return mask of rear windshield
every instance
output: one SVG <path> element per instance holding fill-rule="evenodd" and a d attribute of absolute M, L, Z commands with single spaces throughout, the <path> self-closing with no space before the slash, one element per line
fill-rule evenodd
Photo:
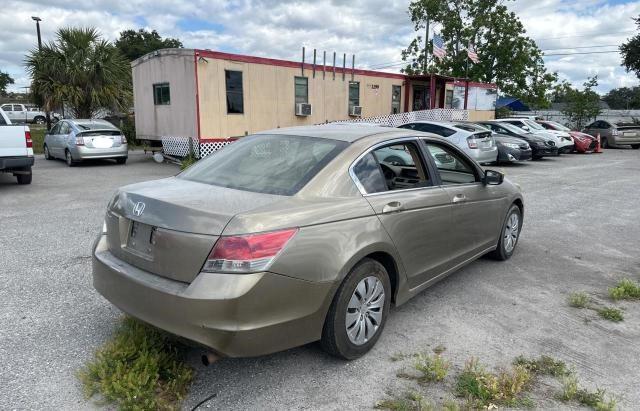
<path fill-rule="evenodd" d="M 349 144 L 345 142 L 329 139 L 295 136 L 273 135 L 258 135 L 243 138 L 199 162 L 179 175 L 180 178 L 213 185 L 254 192 L 279 195 L 294 195 L 331 160 Z"/>
<path fill-rule="evenodd" d="M 116 129 L 114 128 L 116 127 L 109 123 L 103 122 L 75 122 L 75 125 L 81 130 L 87 130 L 108 129 Z"/>

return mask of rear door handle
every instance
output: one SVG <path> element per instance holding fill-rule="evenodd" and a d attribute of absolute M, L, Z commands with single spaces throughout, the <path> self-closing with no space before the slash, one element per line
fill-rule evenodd
<path fill-rule="evenodd" d="M 452 200 L 452 203 L 456 204 L 457 203 L 461 203 L 466 202 L 467 199 L 465 195 L 463 194 L 458 194 L 454 196 Z"/>
<path fill-rule="evenodd" d="M 393 201 L 383 206 L 382 213 L 389 213 L 401 211 L 404 209 L 401 202 L 395 201 Z"/>

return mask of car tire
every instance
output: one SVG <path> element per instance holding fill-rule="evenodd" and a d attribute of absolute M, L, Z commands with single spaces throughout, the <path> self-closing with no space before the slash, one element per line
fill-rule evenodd
<path fill-rule="evenodd" d="M 509 259 L 512 255 L 517 245 L 522 225 L 522 214 L 520 209 L 517 205 L 513 204 L 509 209 L 501 229 L 496 250 L 492 251 L 489 255 L 494 259 L 502 261 Z M 514 229 L 514 221 L 516 225 L 515 232 Z"/>
<path fill-rule="evenodd" d="M 117 165 L 118 164 L 126 164 L 128 157 L 123 157 L 119 158 L 116 158 Z"/>
<path fill-rule="evenodd" d="M 47 160 L 53 160 L 53 157 L 51 156 L 47 145 L 44 145 L 44 158 Z"/>
<path fill-rule="evenodd" d="M 32 180 L 32 176 L 31 169 L 28 169 L 29 173 L 27 174 L 18 174 L 16 175 L 17 181 L 19 185 L 26 185 L 31 184 Z"/>
<path fill-rule="evenodd" d="M 636 149 L 640 149 L 640 144 L 634 144 L 630 146 L 633 147 L 631 148 L 638 150 Z"/>
<path fill-rule="evenodd" d="M 69 150 L 66 150 L 65 153 L 65 158 L 66 164 L 70 167 L 74 167 L 76 164 L 71 155 Z"/>
<path fill-rule="evenodd" d="M 41 116 L 36 116 L 34 119 L 34 124 L 42 125 L 46 123 L 46 118 Z"/>
<path fill-rule="evenodd" d="M 350 271 L 337 291 L 327 314 L 323 328 L 321 343 L 324 350 L 334 356 L 348 360 L 352 360 L 360 357 L 369 351 L 375 344 L 382 333 L 389 313 L 391 294 L 391 288 L 389 276 L 383 265 L 373 259 L 364 259 Z M 353 339 L 362 339 L 362 343 L 354 343 Z M 347 315 L 353 322 L 347 325 Z M 367 337 L 367 332 L 371 330 L 373 326 L 373 333 Z M 352 329 L 355 333 L 348 333 L 348 326 Z M 379 295 L 381 286 L 383 294 Z M 352 307 L 355 303 L 359 307 Z"/>

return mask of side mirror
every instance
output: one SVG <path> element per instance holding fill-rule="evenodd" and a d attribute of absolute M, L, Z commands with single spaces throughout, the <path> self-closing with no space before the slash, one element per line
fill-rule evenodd
<path fill-rule="evenodd" d="M 502 184 L 505 175 L 497 171 L 488 169 L 490 170 L 485 171 L 482 181 L 484 185 L 498 185 Z"/>
<path fill-rule="evenodd" d="M 524 126 L 520 127 L 524 130 L 529 131 L 530 129 L 530 127 L 526 125 L 522 125 Z"/>

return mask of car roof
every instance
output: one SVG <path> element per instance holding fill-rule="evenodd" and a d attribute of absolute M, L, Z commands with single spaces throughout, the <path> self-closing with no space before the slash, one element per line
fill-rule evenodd
<path fill-rule="evenodd" d="M 263 134 L 278 135 L 303 136 L 329 139 L 342 141 L 350 143 L 366 137 L 383 134 L 396 134 L 399 136 L 410 136 L 415 135 L 416 131 L 373 125 L 361 125 L 355 126 L 351 124 L 340 123 L 342 124 L 331 124 L 311 126 L 304 126 L 280 128 L 258 132 L 257 135 L 265 135 Z"/>

